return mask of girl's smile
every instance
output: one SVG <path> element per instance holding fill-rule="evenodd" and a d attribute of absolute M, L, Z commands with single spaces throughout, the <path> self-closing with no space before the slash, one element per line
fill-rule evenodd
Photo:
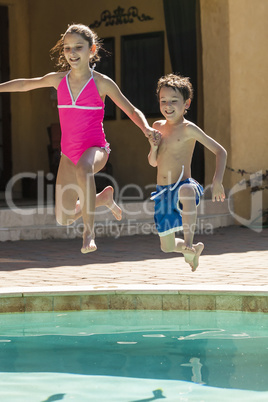
<path fill-rule="evenodd" d="M 71 66 L 75 67 L 80 62 L 84 62 L 88 65 L 91 53 L 88 42 L 80 35 L 75 33 L 71 33 L 73 34 L 67 34 L 64 39 L 64 55 L 67 61 Z"/>

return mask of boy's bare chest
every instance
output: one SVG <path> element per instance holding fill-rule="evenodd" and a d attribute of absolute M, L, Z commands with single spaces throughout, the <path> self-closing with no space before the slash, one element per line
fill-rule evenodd
<path fill-rule="evenodd" d="M 187 143 L 189 139 L 186 134 L 184 130 L 179 130 L 175 131 L 171 131 L 163 132 L 162 134 L 162 138 L 160 146 L 160 149 L 171 149 L 169 150 L 175 149 L 177 150 L 184 147 Z"/>

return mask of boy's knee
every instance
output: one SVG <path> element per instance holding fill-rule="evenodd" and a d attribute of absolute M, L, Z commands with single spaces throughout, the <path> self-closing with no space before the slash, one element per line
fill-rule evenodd
<path fill-rule="evenodd" d="M 192 185 L 190 184 L 184 184 L 179 190 L 179 194 L 180 198 L 195 198 L 195 191 Z"/>

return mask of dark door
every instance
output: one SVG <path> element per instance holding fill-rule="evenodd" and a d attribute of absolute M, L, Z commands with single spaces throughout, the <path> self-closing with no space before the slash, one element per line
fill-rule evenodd
<path fill-rule="evenodd" d="M 0 93 L 0 191 L 4 190 L 7 182 L 11 177 L 12 171 L 11 148 L 11 126 L 10 103 L 10 93 Z M 9 80 L 9 44 L 8 21 L 8 7 L 4 6 L 0 6 L 0 83 Z"/>

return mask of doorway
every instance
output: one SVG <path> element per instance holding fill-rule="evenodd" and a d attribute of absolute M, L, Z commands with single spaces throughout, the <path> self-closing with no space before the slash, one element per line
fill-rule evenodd
<path fill-rule="evenodd" d="M 7 183 L 11 177 L 12 173 L 11 142 L 11 123 L 10 100 L 10 93 L 0 93 L 0 191 L 4 191 Z M 8 6 L 0 6 L 0 39 L 1 37 L 0 46 L 0 82 L 4 82 L 10 79 L 9 72 L 9 33 L 8 29 L 9 25 L 8 14 Z"/>
<path fill-rule="evenodd" d="M 163 0 L 167 37 L 170 56 L 172 68 L 174 73 L 179 73 L 186 77 L 190 77 L 194 91 L 194 99 L 188 112 L 186 118 L 203 128 L 203 88 L 202 65 L 201 33 L 200 18 L 200 7 L 199 0 Z M 196 144 L 191 167 L 192 171 L 192 177 L 202 184 L 204 184 L 204 152 L 203 145 L 197 142 Z"/>

